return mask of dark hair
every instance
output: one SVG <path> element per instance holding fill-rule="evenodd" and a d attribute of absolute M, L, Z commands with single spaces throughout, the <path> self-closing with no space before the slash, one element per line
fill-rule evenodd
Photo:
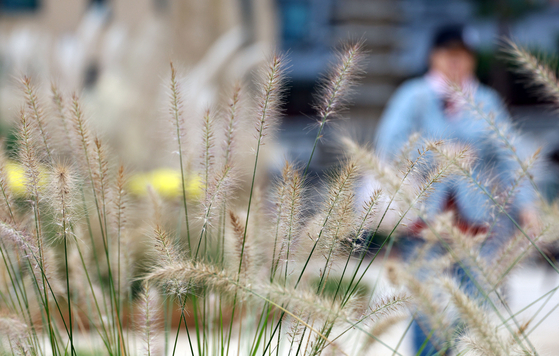
<path fill-rule="evenodd" d="M 465 33 L 465 27 L 462 25 L 447 25 L 439 28 L 435 33 L 434 38 L 433 36 L 432 50 L 442 48 L 454 48 L 459 47 L 463 48 L 472 53 L 475 52 L 470 41 L 466 38 Z"/>

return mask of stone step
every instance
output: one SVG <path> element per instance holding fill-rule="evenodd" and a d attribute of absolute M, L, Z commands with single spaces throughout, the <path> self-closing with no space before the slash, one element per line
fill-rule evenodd
<path fill-rule="evenodd" d="M 364 61 L 363 70 L 364 68 L 366 78 L 374 78 L 397 77 L 401 77 L 403 74 L 401 68 L 395 64 L 395 55 L 390 52 L 385 53 L 368 53 Z"/>
<path fill-rule="evenodd" d="M 351 98 L 352 107 L 370 107 L 374 108 L 383 107 L 397 88 L 397 84 L 379 82 L 377 83 L 363 83 L 357 87 Z"/>
<path fill-rule="evenodd" d="M 333 16 L 335 21 L 342 22 L 369 22 L 373 23 L 384 22 L 396 22 L 400 20 L 401 12 L 397 3 L 389 1 L 364 1 L 349 0 L 339 2 L 334 11 Z"/>
<path fill-rule="evenodd" d="M 373 49 L 382 48 L 389 49 L 394 48 L 395 43 L 398 43 L 398 28 L 397 26 L 381 24 L 377 25 L 375 24 L 371 25 L 357 24 L 344 24 L 335 27 L 334 32 L 334 37 L 338 40 L 345 40 L 349 39 L 356 40 L 363 39 L 365 42 L 365 48 L 375 48 Z"/>

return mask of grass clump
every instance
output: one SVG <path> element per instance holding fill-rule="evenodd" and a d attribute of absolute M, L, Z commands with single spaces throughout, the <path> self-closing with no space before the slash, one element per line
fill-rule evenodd
<path fill-rule="evenodd" d="M 54 86 L 51 104 L 45 104 L 28 78 L 22 80 L 25 105 L 20 112 L 16 163 L 0 160 L 0 250 L 1 254 L 0 313 L 1 346 L 6 352 L 28 355 L 73 355 L 82 354 L 137 355 L 179 354 L 179 341 L 187 347 L 180 354 L 205 355 L 347 355 L 368 353 L 377 346 L 399 356 L 403 336 L 395 346 L 382 340 L 386 332 L 419 311 L 429 319 L 422 325 L 441 354 L 454 350 L 457 354 L 538 355 L 537 349 L 528 337 L 534 330 L 530 321 L 510 310 L 501 288 L 511 270 L 530 254 L 543 254 L 542 245 L 556 241 L 557 206 L 541 205 L 542 226 L 528 232 L 515 220 L 516 233 L 492 259 L 481 255 L 487 235 L 469 236 L 452 224 L 452 216 L 443 215 L 428 223 L 424 231 L 425 251 L 436 245 L 444 248 L 438 259 L 416 258 L 407 265 L 386 263 L 396 237 L 411 218 L 424 216 L 423 200 L 446 178 L 460 176 L 487 194 L 495 208 L 512 219 L 507 209 L 518 183 L 534 180 L 530 172 L 537 157 L 521 161 L 509 140 L 514 131 L 500 127 L 474 102 L 467 102 L 519 164 L 517 177 L 504 195 L 490 191 L 470 171 L 475 159 L 467 146 L 460 147 L 448 142 L 423 141 L 414 134 L 393 167 L 380 160 L 372 151 L 349 140 L 344 141 L 348 158 L 325 180 L 318 205 L 310 201 L 308 170 L 325 125 L 338 115 L 362 66 L 361 44 L 346 47 L 324 81 L 316 105 L 319 128 L 310 158 L 304 162 L 286 162 L 279 178 L 270 184 L 259 179 L 263 147 L 280 118 L 285 81 L 285 58 L 273 55 L 263 72 L 253 101 L 241 85 L 236 85 L 224 110 L 208 109 L 201 118 L 199 132 L 188 121 L 179 75 L 171 65 L 169 118 L 176 170 L 172 175 L 172 188 L 160 190 L 147 175 L 130 178 L 126 166 L 116 165 L 108 147 L 90 128 L 78 95 L 67 98 Z M 525 71 L 533 71 L 552 96 L 556 80 L 520 48 L 511 47 Z M 365 171 L 373 174 L 381 186 L 359 207 L 355 189 Z M 475 292 L 467 293 L 447 275 L 458 265 L 475 284 Z M 392 285 L 382 285 L 381 278 L 367 278 L 372 269 L 384 269 Z M 21 182 L 8 181 L 14 164 L 22 171 Z M 432 278 L 422 282 L 413 271 L 430 270 Z M 396 210 L 397 217 L 387 230 L 385 220 Z M 253 132 L 252 138 L 239 141 L 241 132 Z M 250 161 L 248 172 L 242 169 L 241 161 Z M 373 240 L 379 248 L 370 253 Z"/>

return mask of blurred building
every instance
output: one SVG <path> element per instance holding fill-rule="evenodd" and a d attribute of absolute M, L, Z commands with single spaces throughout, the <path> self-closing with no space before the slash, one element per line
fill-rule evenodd
<path fill-rule="evenodd" d="M 0 30 L 3 34 L 23 25 L 45 31 L 57 36 L 75 32 L 88 11 L 95 10 L 106 15 L 104 21 L 121 24 L 133 33 L 137 33 L 154 21 L 164 21 L 170 29 L 168 34 L 173 50 L 182 58 L 199 58 L 220 35 L 245 20 L 244 7 L 239 5 L 244 2 L 250 2 L 251 20 L 255 25 L 254 35 L 261 39 L 272 39 L 274 31 L 270 5 L 267 1 L 240 0 L 238 1 L 222 0 L 200 1 L 194 0 L 1 0 L 0 5 Z"/>
<path fill-rule="evenodd" d="M 308 95 L 319 78 L 327 71 L 329 63 L 333 61 L 332 50 L 347 41 L 363 41 L 366 48 L 365 73 L 353 98 L 351 112 L 352 120 L 358 121 L 365 120 L 374 122 L 380 114 L 386 102 L 402 78 L 402 71 L 393 61 L 399 50 L 399 31 L 402 19 L 400 0 L 277 0 L 280 16 L 280 38 L 283 48 L 289 51 L 292 64 L 292 73 L 295 95 L 306 100 L 297 99 L 289 113 L 295 116 L 299 113 L 310 114 L 308 103 L 312 101 L 312 96 Z"/>
<path fill-rule="evenodd" d="M 162 108 L 167 102 L 165 85 L 169 71 L 169 62 L 173 60 L 188 99 L 188 117 L 197 118 L 207 107 L 217 107 L 220 99 L 234 81 L 242 78 L 265 59 L 273 46 L 276 30 L 272 0 L 13 0 L 0 0 L 0 132 L 13 117 L 14 108 L 21 104 L 22 94 L 14 89 L 15 79 L 28 74 L 43 91 L 41 97 L 47 99 L 50 95 L 49 83 L 53 81 L 68 95 L 74 91 L 80 93 L 96 128 L 126 160 L 139 167 L 149 167 L 164 162 L 154 162 L 150 157 L 161 157 L 160 151 L 166 148 L 161 126 Z"/>
<path fill-rule="evenodd" d="M 218 38 L 237 26 L 244 28 L 243 36 L 251 41 L 273 41 L 275 29 L 270 1 L 264 0 L 213 0 L 209 1 L 189 0 L 1 0 L 0 5 L 0 37 L 8 51 L 22 50 L 27 45 L 25 35 L 41 34 L 43 44 L 63 52 L 72 52 L 71 41 L 78 41 L 88 62 L 102 61 L 99 57 L 107 46 L 120 46 L 125 41 L 134 38 L 149 36 L 157 36 L 158 51 L 164 56 L 191 66 L 201 59 Z"/>
<path fill-rule="evenodd" d="M 345 121 L 336 120 L 343 126 L 343 130 L 352 134 L 355 138 L 368 141 L 373 137 L 375 125 L 385 104 L 398 85 L 404 79 L 404 75 L 396 60 L 400 49 L 399 33 L 402 26 L 401 0 L 276 0 L 278 7 L 279 40 L 282 48 L 289 53 L 291 68 L 291 86 L 287 102 L 285 130 L 281 132 L 281 139 L 287 142 L 285 155 L 297 159 L 302 159 L 310 154 L 314 138 L 313 133 L 305 129 L 312 123 L 316 113 L 312 105 L 315 94 L 322 78 L 327 72 L 330 64 L 335 60 L 335 50 L 347 42 L 363 41 L 366 52 L 364 63 L 364 73 L 351 97 L 350 109 L 342 115 L 352 119 Z M 324 139 L 320 143 L 311 168 L 317 172 L 337 162 L 339 151 L 330 145 L 336 133 L 332 126 L 327 126 Z"/>

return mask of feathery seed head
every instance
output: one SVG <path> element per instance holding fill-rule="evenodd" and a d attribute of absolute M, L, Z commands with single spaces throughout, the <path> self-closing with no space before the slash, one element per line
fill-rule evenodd
<path fill-rule="evenodd" d="M 201 262 L 189 261 L 182 261 L 169 265 L 155 268 L 151 273 L 146 276 L 146 281 L 153 281 L 162 284 L 170 292 L 180 295 L 192 290 L 192 286 L 205 286 L 226 295 L 230 295 L 237 289 L 235 276 L 227 271 L 218 268 L 212 265 Z"/>
<path fill-rule="evenodd" d="M 245 233 L 245 227 L 241 220 L 234 212 L 230 210 L 229 215 L 230 222 L 233 229 L 234 240 L 233 242 L 235 250 L 235 257 L 233 260 L 233 266 L 240 266 L 239 271 L 247 283 L 251 276 L 249 275 L 251 266 L 252 248 L 250 241 L 250 235 Z"/>
<path fill-rule="evenodd" d="M 202 171 L 204 175 L 203 178 L 204 184 L 206 188 L 206 200 L 210 183 L 210 177 L 214 169 L 215 161 L 215 156 L 214 152 L 215 146 L 215 134 L 214 119 L 213 114 L 208 108 L 204 115 L 202 132 L 203 140 L 203 150 L 201 156 L 201 165 Z"/>
<path fill-rule="evenodd" d="M 375 323 L 380 320 L 393 316 L 400 313 L 403 308 L 407 306 L 407 304 L 413 299 L 410 295 L 406 293 L 393 293 L 377 297 L 375 301 L 368 308 L 365 314 L 368 318 L 373 320 Z"/>
<path fill-rule="evenodd" d="M 117 231 L 121 231 L 125 226 L 127 221 L 126 210 L 128 201 L 127 200 L 127 194 L 128 192 L 126 186 L 127 186 L 128 178 L 125 172 L 124 165 L 120 164 L 116 179 L 116 183 L 114 186 L 114 205 L 116 213 L 116 219 Z"/>
<path fill-rule="evenodd" d="M 376 210 L 378 204 L 381 197 L 382 191 L 381 189 L 376 189 L 371 195 L 361 208 L 360 214 L 355 221 L 354 234 L 352 249 L 354 253 L 359 252 L 366 252 L 364 251 L 359 251 L 360 247 L 364 249 L 367 247 L 365 244 L 368 234 L 374 222 Z"/>
<path fill-rule="evenodd" d="M 277 262 L 271 261 L 277 265 L 282 260 L 289 261 L 293 252 L 293 247 L 299 238 L 304 224 L 304 197 L 305 189 L 304 180 L 301 171 L 286 161 L 282 173 L 282 178 L 275 189 L 277 198 L 275 215 L 277 223 L 276 230 L 277 240 L 280 244 L 279 251 L 277 257 Z"/>
<path fill-rule="evenodd" d="M 74 197 L 75 177 L 68 166 L 60 163 L 55 165 L 51 173 L 50 184 L 52 188 L 48 190 L 51 195 L 51 203 L 54 209 L 56 224 L 61 228 L 59 235 L 64 238 L 68 238 L 71 233 L 71 221 L 75 213 L 74 208 Z"/>
<path fill-rule="evenodd" d="M 29 113 L 31 127 L 34 132 L 33 139 L 37 141 L 36 145 L 41 147 L 41 153 L 45 155 L 48 160 L 52 161 L 52 146 L 50 142 L 51 138 L 49 132 L 47 122 L 36 92 L 36 88 L 32 85 L 29 77 L 24 76 L 21 81 L 26 100 L 27 109 Z"/>
<path fill-rule="evenodd" d="M 339 300 L 333 300 L 322 295 L 318 295 L 310 289 L 286 287 L 276 284 L 269 285 L 263 285 L 256 288 L 267 295 L 275 302 L 281 304 L 288 305 L 293 309 L 297 311 L 297 315 L 304 319 L 320 320 L 327 321 L 330 323 L 347 322 L 356 317 L 359 309 L 359 305 L 356 300 L 350 300 L 346 303 L 343 303 Z"/>
<path fill-rule="evenodd" d="M 155 248 L 159 253 L 164 260 L 159 262 L 162 265 L 170 265 L 176 262 L 180 261 L 179 254 L 171 239 L 169 235 L 160 225 L 156 225 L 153 232 L 153 236 L 155 241 Z"/>
<path fill-rule="evenodd" d="M 230 195 L 234 182 L 234 178 L 232 174 L 230 166 L 225 166 L 220 170 L 216 170 L 216 173 L 209 177 L 209 183 L 207 189 L 206 196 L 203 202 L 203 214 L 202 218 L 206 227 L 211 223 L 214 217 L 214 211 L 221 207 L 221 203 L 226 196 Z"/>
<path fill-rule="evenodd" d="M 98 196 L 97 197 L 98 199 L 103 200 L 108 197 L 109 179 L 108 177 L 109 165 L 108 157 L 105 146 L 97 135 L 94 139 L 93 151 L 91 156 L 91 168 L 90 173 L 93 184 Z"/>
<path fill-rule="evenodd" d="M 232 151 L 235 145 L 235 132 L 238 125 L 239 117 L 239 106 L 241 98 L 241 87 L 238 82 L 233 89 L 233 93 L 228 105 L 227 116 L 227 122 L 225 128 L 225 148 L 224 150 L 225 154 L 224 161 L 225 165 L 229 165 L 231 159 Z"/>
<path fill-rule="evenodd" d="M 559 82 L 556 74 L 548 65 L 544 64 L 542 60 L 517 44 L 510 40 L 506 40 L 503 47 L 503 51 L 510 57 L 517 66 L 515 69 L 521 73 L 529 76 L 532 82 L 527 84 L 535 86 L 540 86 L 539 94 L 548 99 L 553 101 L 555 105 L 559 105 Z"/>
<path fill-rule="evenodd" d="M 169 93 L 170 103 L 169 111 L 173 127 L 175 132 L 174 137 L 177 142 L 179 150 L 179 154 L 182 155 L 187 135 L 186 122 L 183 113 L 183 108 L 184 100 L 181 86 L 177 77 L 177 73 L 172 62 L 170 64 L 171 71 L 170 94 Z"/>
<path fill-rule="evenodd" d="M 156 341 L 160 339 L 159 337 L 162 320 L 161 310 L 159 297 L 157 291 L 151 286 L 149 282 L 144 281 L 142 284 L 142 290 L 139 297 L 136 325 L 143 338 L 144 344 L 144 355 L 150 356 L 157 354 L 160 346 Z"/>
<path fill-rule="evenodd" d="M 19 138 L 20 148 L 18 153 L 20 161 L 24 167 L 25 174 L 25 185 L 28 194 L 38 200 L 39 196 L 41 174 L 38 157 L 37 158 L 36 148 L 33 142 L 33 134 L 29 118 L 23 109 L 20 111 Z"/>
<path fill-rule="evenodd" d="M 272 56 L 267 69 L 262 76 L 262 82 L 258 83 L 259 87 L 259 92 L 257 102 L 257 108 L 255 126 L 258 140 L 258 144 L 263 144 L 262 139 L 269 130 L 271 126 L 275 126 L 280 113 L 284 88 L 285 77 L 284 73 L 285 69 L 285 60 L 283 56 L 277 54 Z"/>
<path fill-rule="evenodd" d="M 358 172 L 357 165 L 353 162 L 349 162 L 333 178 L 327 189 L 327 194 L 320 214 L 321 216 L 320 222 L 321 226 L 318 233 L 319 245 L 329 255 L 335 252 L 346 243 L 349 242 L 355 221 L 355 197 L 354 190 Z"/>
<path fill-rule="evenodd" d="M 32 265 L 36 265 L 39 254 L 39 250 L 34 240 L 27 234 L 19 230 L 13 226 L 9 224 L 4 222 L 0 222 L 0 237 L 5 244 L 6 242 L 8 246 L 13 246 L 19 249 L 22 256 L 30 260 Z"/>
<path fill-rule="evenodd" d="M 497 333 L 496 327 L 490 323 L 488 316 L 487 318 L 488 311 L 477 303 L 460 289 L 454 282 L 449 279 L 444 279 L 443 285 L 449 294 L 460 315 L 466 323 L 468 328 L 485 349 L 491 350 L 491 354 L 504 356 L 509 355 L 507 345 L 502 341 Z"/>
<path fill-rule="evenodd" d="M 58 145 L 58 149 L 62 152 L 72 155 L 73 138 L 70 119 L 69 117 L 71 114 L 66 102 L 60 91 L 53 81 L 51 84 L 51 96 L 52 102 L 54 106 L 57 118 L 61 122 L 59 128 L 61 128 L 63 132 L 62 133 L 58 133 L 58 137 L 60 137 L 60 142 Z"/>
<path fill-rule="evenodd" d="M 338 54 L 338 61 L 333 66 L 325 81 L 321 86 L 319 93 L 318 102 L 315 106 L 320 118 L 320 124 L 323 125 L 333 116 L 341 110 L 346 102 L 352 86 L 359 75 L 361 71 L 361 67 L 363 56 L 363 43 L 359 42 L 354 44 L 345 46 Z"/>
<path fill-rule="evenodd" d="M 92 136 L 78 96 L 74 93 L 72 96 L 71 115 L 71 120 L 72 124 L 71 135 L 77 141 L 77 145 L 79 148 L 78 152 L 73 153 L 76 160 L 79 164 L 81 170 L 80 175 L 89 179 L 92 179 L 91 174 L 95 167 L 94 153 L 92 147 Z"/>
<path fill-rule="evenodd" d="M 27 356 L 25 355 L 35 354 L 33 347 L 28 339 L 29 326 L 20 320 L 19 316 L 13 315 L 0 315 L 0 339 L 4 345 L 4 343 L 10 345 L 12 354 L 16 355 Z"/>

